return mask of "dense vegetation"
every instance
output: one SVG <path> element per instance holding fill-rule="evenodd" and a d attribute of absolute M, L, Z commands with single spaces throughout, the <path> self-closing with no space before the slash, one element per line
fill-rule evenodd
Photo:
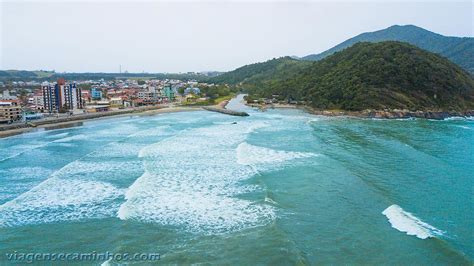
<path fill-rule="evenodd" d="M 199 88 L 200 94 L 191 94 L 195 97 L 192 98 L 198 98 L 205 97 L 208 99 L 204 101 L 195 101 L 197 102 L 192 101 L 187 103 L 187 105 L 208 105 L 215 104 L 220 102 L 231 98 L 238 92 L 238 88 L 235 86 L 230 86 L 221 84 L 217 85 L 208 85 L 200 84 L 194 88 Z M 178 88 L 178 93 L 183 94 L 185 93 L 185 87 Z"/>
<path fill-rule="evenodd" d="M 255 77 L 245 76 L 242 86 L 253 96 L 259 97 L 300 100 L 306 101 L 315 108 L 324 109 L 335 109 L 354 110 L 396 108 L 415 110 L 465 110 L 474 108 L 474 82 L 471 76 L 458 66 L 438 55 L 405 43 L 391 41 L 374 43 L 358 43 L 340 52 L 334 54 L 322 60 L 308 64 L 302 61 L 298 67 L 293 66 L 283 75 L 268 75 L 263 78 L 261 74 L 255 83 Z M 236 73 L 247 73 L 241 69 L 227 75 L 235 78 Z M 281 73 L 278 71 L 268 71 L 264 73 Z"/>
<path fill-rule="evenodd" d="M 227 96 L 233 93 L 234 94 L 238 92 L 238 91 L 237 87 L 220 84 L 218 85 L 210 85 L 200 84 L 196 86 L 193 87 L 198 88 L 199 88 L 200 93 L 195 96 L 204 97 L 208 97 L 211 99 L 215 99 L 220 97 Z M 178 89 L 179 94 L 184 94 L 186 87 L 182 87 Z"/>
<path fill-rule="evenodd" d="M 311 64 L 308 62 L 304 62 L 294 59 L 290 57 L 282 57 L 274 59 L 261 63 L 257 63 L 244 66 L 236 69 L 236 70 L 222 74 L 209 80 L 209 82 L 220 83 L 225 83 L 235 85 L 241 83 L 257 83 L 266 80 L 279 77 L 297 71 Z"/>
<path fill-rule="evenodd" d="M 423 49 L 439 54 L 449 59 L 471 73 L 474 73 L 474 38 L 464 37 L 449 37 L 434 33 L 419 27 L 411 25 L 401 26 L 396 25 L 385 29 L 373 32 L 364 33 L 347 40 L 328 50 L 319 54 L 308 55 L 302 58 L 304 60 L 317 61 L 353 45 L 359 42 L 399 41 L 409 43 Z"/>
<path fill-rule="evenodd" d="M 0 80 L 13 80 L 22 79 L 27 80 L 34 79 L 38 77 L 36 73 L 32 71 L 14 70 L 6 71 L 0 70 Z"/>

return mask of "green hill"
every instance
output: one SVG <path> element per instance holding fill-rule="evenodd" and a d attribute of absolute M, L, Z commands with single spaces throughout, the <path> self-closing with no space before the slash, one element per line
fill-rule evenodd
<path fill-rule="evenodd" d="M 16 70 L 0 70 L 0 80 L 17 79 L 32 79 L 37 77 L 37 75 L 36 73 L 32 71 Z"/>
<path fill-rule="evenodd" d="M 306 100 L 315 108 L 324 109 L 335 109 L 354 110 L 395 108 L 417 110 L 465 110 L 474 109 L 474 82 L 471 76 L 457 65 L 438 55 L 405 43 L 389 41 L 374 43 L 358 43 L 342 51 L 309 65 L 301 65 L 294 71 L 285 75 L 261 80 L 257 83 L 244 83 L 250 94 L 259 97 L 270 97 L 276 94 L 285 99 Z"/>
<path fill-rule="evenodd" d="M 304 62 L 288 57 L 282 57 L 280 58 L 272 59 L 265 62 L 250 64 L 222 74 L 211 79 L 210 82 L 219 83 L 225 83 L 235 85 L 240 83 L 255 84 L 265 80 L 276 79 L 287 74 L 292 73 L 312 64 L 309 62 Z"/>
<path fill-rule="evenodd" d="M 474 74 L 474 38 L 464 37 L 449 37 L 438 34 L 413 25 L 407 25 L 403 26 L 395 25 L 379 31 L 363 33 L 345 41 L 326 51 L 319 54 L 308 55 L 302 58 L 304 60 L 317 61 L 353 45 L 359 42 L 400 41 L 409 43 L 418 47 L 444 56 L 468 71 Z"/>

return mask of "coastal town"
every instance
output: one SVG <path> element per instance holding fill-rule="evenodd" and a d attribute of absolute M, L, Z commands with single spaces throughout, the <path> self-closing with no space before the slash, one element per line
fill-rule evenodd
<path fill-rule="evenodd" d="M 232 97 L 232 90 L 224 85 L 218 85 L 199 82 L 193 80 L 185 81 L 170 79 L 149 79 L 145 80 L 137 79 L 130 79 L 71 81 L 61 78 L 53 82 L 24 81 L 0 82 L 0 125 L 12 125 L 31 124 L 46 120 L 52 120 L 98 113 L 105 114 L 117 112 L 121 113 L 136 110 L 145 110 L 176 106 L 190 106 L 211 105 Z"/>

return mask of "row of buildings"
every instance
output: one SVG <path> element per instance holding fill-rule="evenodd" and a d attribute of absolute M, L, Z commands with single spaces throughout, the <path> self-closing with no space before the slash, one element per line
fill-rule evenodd
<path fill-rule="evenodd" d="M 92 112 L 97 112 L 134 107 L 164 104 L 173 102 L 189 104 L 190 102 L 205 101 L 209 98 L 207 94 L 202 92 L 200 88 L 206 88 L 216 85 L 191 81 L 185 81 L 169 79 L 160 80 L 156 79 L 147 80 L 125 79 L 106 80 L 102 79 L 94 80 L 85 80 L 74 82 L 68 82 L 63 79 L 59 79 L 55 82 L 12 82 L 0 84 L 0 123 L 30 120 L 52 115 L 59 116 Z"/>
<path fill-rule="evenodd" d="M 154 105 L 173 102 L 181 98 L 177 94 L 177 88 L 191 86 L 195 83 L 193 81 L 185 82 L 177 80 L 148 80 L 139 82 L 136 80 L 122 80 L 106 81 L 102 80 L 92 81 L 68 82 L 60 78 L 57 82 L 45 82 L 28 88 L 18 87 L 12 89 L 5 89 L 0 95 L 0 123 L 7 123 L 19 120 L 28 120 L 28 116 L 32 119 L 53 114 L 74 114 L 88 112 L 92 112 L 107 111 L 111 109 L 118 109 L 148 105 Z M 12 90 L 14 94 L 9 94 Z M 16 86 L 24 85 L 23 83 Z"/>
<path fill-rule="evenodd" d="M 110 88 L 98 85 L 93 85 L 90 90 L 83 90 L 74 83 L 66 83 L 62 78 L 52 85 L 48 83 L 42 85 L 42 90 L 40 95 L 36 95 L 32 97 L 31 102 L 41 108 L 35 108 L 47 113 L 66 112 L 76 113 L 78 110 L 85 109 L 90 111 L 99 110 L 109 110 L 103 107 L 122 108 L 134 106 L 151 105 L 172 102 L 175 100 L 175 88 L 170 84 L 162 84 L 162 81 L 149 81 L 143 86 L 131 88 L 127 87 L 123 88 Z"/>

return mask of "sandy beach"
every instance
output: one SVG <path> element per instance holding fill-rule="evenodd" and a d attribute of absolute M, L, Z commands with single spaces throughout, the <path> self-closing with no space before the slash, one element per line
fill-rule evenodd
<path fill-rule="evenodd" d="M 112 111 L 101 113 L 97 113 L 85 115 L 77 116 L 73 116 L 65 118 L 61 118 L 56 120 L 52 120 L 40 121 L 44 124 L 39 124 L 35 127 L 31 125 L 35 125 L 35 121 L 32 121 L 29 125 L 25 124 L 19 124 L 13 126 L 19 126 L 9 129 L 4 129 L 0 130 L 0 138 L 7 137 L 33 131 L 72 127 L 82 125 L 82 123 L 88 120 L 92 120 L 107 119 L 112 117 L 116 117 L 134 115 L 152 115 L 164 113 L 182 112 L 204 110 L 200 107 L 184 107 L 176 106 L 174 107 L 164 107 L 156 109 L 138 110 L 126 110 Z"/>
<path fill-rule="evenodd" d="M 21 124 L 0 125 L 0 138 L 2 138 L 20 134 L 44 129 L 47 130 L 79 126 L 85 121 L 90 120 L 106 119 L 112 117 L 116 117 L 134 115 L 144 116 L 165 113 L 184 112 L 204 110 L 203 106 L 152 106 L 154 107 L 149 107 L 130 109 L 119 110 L 95 113 L 91 113 L 53 119 L 48 119 L 35 121 L 31 121 L 27 123 Z M 212 107 L 222 109 L 224 109 L 230 100 L 223 100 L 217 104 L 209 107 Z"/>

